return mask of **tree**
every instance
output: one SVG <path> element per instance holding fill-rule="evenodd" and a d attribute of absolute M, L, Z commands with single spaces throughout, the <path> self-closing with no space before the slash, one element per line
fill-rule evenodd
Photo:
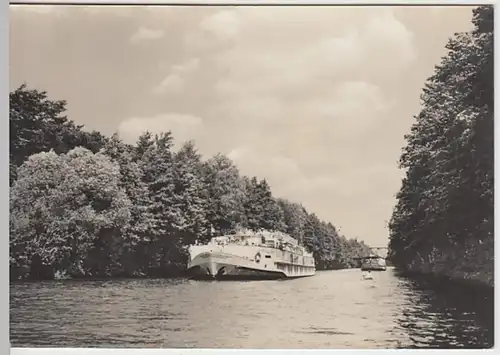
<path fill-rule="evenodd" d="M 154 228 L 154 221 L 147 184 L 143 180 L 143 173 L 138 163 L 134 161 L 134 147 L 126 144 L 121 141 L 116 133 L 106 143 L 101 151 L 104 154 L 112 161 L 119 165 L 120 173 L 120 179 L 119 186 L 124 190 L 131 202 L 130 215 L 130 220 L 128 224 L 122 232 L 122 239 L 123 243 L 119 246 L 120 252 L 120 263 L 125 275 L 130 276 L 144 273 L 145 269 L 148 265 L 149 257 L 147 253 L 147 247 L 151 240 L 150 236 L 153 232 Z"/>
<path fill-rule="evenodd" d="M 265 179 L 258 182 L 256 177 L 245 180 L 246 189 L 245 190 L 245 201 L 244 203 L 245 213 L 248 219 L 248 227 L 253 230 L 259 230 L 261 229 L 275 231 L 286 231 L 286 227 L 285 223 L 283 210 L 277 201 L 273 196 L 269 185 Z"/>
<path fill-rule="evenodd" d="M 207 209 L 207 218 L 211 226 L 214 230 L 215 234 L 219 235 L 233 232 L 240 228 L 244 228 L 248 226 L 243 205 L 245 197 L 245 188 L 243 179 L 240 177 L 238 169 L 230 159 L 221 154 L 218 154 L 203 164 L 203 172 L 204 180 L 207 185 L 208 204 Z"/>
<path fill-rule="evenodd" d="M 240 176 L 239 170 L 229 158 L 219 153 L 204 163 L 193 142 L 186 143 L 177 153 L 173 153 L 171 132 L 154 135 L 148 132 L 142 133 L 135 146 L 123 143 L 116 134 L 108 138 L 97 132 L 87 132 L 64 116 L 66 102 L 49 100 L 46 93 L 21 87 L 10 94 L 11 145 L 10 175 L 11 179 L 10 262 L 15 277 L 30 273 L 34 278 L 53 277 L 53 273 L 73 277 L 142 276 L 166 276 L 185 269 L 187 259 L 186 246 L 196 241 L 206 242 L 212 236 L 232 233 L 242 228 L 261 229 L 286 232 L 313 251 L 319 268 L 350 267 L 352 259 L 362 248 L 362 243 L 338 236 L 334 226 L 322 221 L 299 204 L 275 198 L 267 181 Z"/>
<path fill-rule="evenodd" d="M 317 216 L 313 212 L 312 214 L 308 214 L 305 225 L 304 236 L 304 244 L 310 251 L 314 253 L 316 260 L 321 260 L 319 253 L 322 247 L 320 241 L 320 234 L 321 222 Z"/>
<path fill-rule="evenodd" d="M 77 276 L 93 275 L 98 276 L 110 276 L 116 260 L 114 247 L 120 244 L 120 233 L 127 224 L 130 217 L 130 201 L 119 185 L 119 167 L 102 154 L 95 154 L 83 148 L 75 148 L 66 154 L 58 155 L 53 152 L 34 154 L 19 169 L 18 179 L 11 189 L 10 208 L 11 256 L 14 266 L 31 267 L 33 274 L 42 266 L 48 267 L 55 271 Z"/>
<path fill-rule="evenodd" d="M 305 225 L 307 218 L 307 213 L 303 207 L 297 203 L 293 203 L 285 199 L 278 199 L 278 203 L 283 211 L 284 222 L 286 226 L 286 233 L 293 237 L 301 243 L 303 243 L 304 239 L 304 231 Z"/>
<path fill-rule="evenodd" d="M 208 196 L 206 192 L 207 187 L 202 174 L 202 167 L 201 158 L 196 149 L 193 142 L 186 142 L 175 155 L 174 160 L 175 201 L 176 205 L 180 208 L 182 221 L 181 233 L 183 234 L 183 243 L 187 245 L 194 243 L 198 239 L 206 239 L 210 230 L 207 218 Z"/>
<path fill-rule="evenodd" d="M 457 34 L 450 39 L 446 47 L 450 51 L 436 68 L 434 75 L 428 79 L 422 94 L 422 108 L 410 133 L 406 136 L 407 144 L 400 159 L 400 166 L 408 171 L 397 196 L 398 200 L 389 226 L 391 234 L 389 255 L 397 266 L 442 273 L 457 272 L 462 266 L 450 260 L 450 255 L 464 263 L 468 263 L 458 254 L 475 255 L 487 244 L 492 247 L 493 241 L 493 6 L 481 6 L 473 11 L 474 30 Z M 492 263 L 492 253 L 484 258 Z"/>
<path fill-rule="evenodd" d="M 141 160 L 146 152 L 150 149 L 154 147 L 154 139 L 151 133 L 147 131 L 142 134 L 139 137 L 136 143 L 134 158 L 135 162 L 137 160 Z"/>
<path fill-rule="evenodd" d="M 77 126 L 64 115 L 66 107 L 66 101 L 53 101 L 48 98 L 46 92 L 30 89 L 24 84 L 9 94 L 10 142 L 10 185 L 16 179 L 16 169 L 30 156 L 37 153 L 53 149 L 57 153 L 65 153 L 78 146 L 83 146 L 96 153 L 101 147 L 105 139 L 100 133 L 95 131 L 90 133 L 82 130 L 83 126 Z"/>
<path fill-rule="evenodd" d="M 151 257 L 149 264 L 149 269 L 161 273 L 170 271 L 187 256 L 183 252 L 181 233 L 183 226 L 183 218 L 181 209 L 176 200 L 175 193 L 176 189 L 173 154 L 171 150 L 173 138 L 170 131 L 155 136 L 154 143 L 145 151 L 140 164 L 143 173 L 144 181 L 147 185 L 150 208 L 152 218 L 151 239 L 148 249 L 148 253 Z"/>

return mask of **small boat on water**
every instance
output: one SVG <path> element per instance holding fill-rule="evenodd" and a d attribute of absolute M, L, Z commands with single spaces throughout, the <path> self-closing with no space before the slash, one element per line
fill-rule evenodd
<path fill-rule="evenodd" d="M 362 276 L 364 280 L 373 280 L 373 276 L 370 271 L 366 271 L 368 272 L 363 272 Z"/>
<path fill-rule="evenodd" d="M 387 268 L 385 259 L 379 256 L 374 254 L 370 254 L 368 257 L 357 258 L 362 260 L 361 266 L 361 270 L 364 271 L 386 271 Z"/>
<path fill-rule="evenodd" d="M 207 245 L 191 245 L 188 249 L 190 258 L 188 264 L 188 272 L 193 278 L 204 279 L 270 279 L 303 277 L 315 275 L 315 261 L 312 253 L 308 252 L 305 247 L 299 245 L 297 240 L 286 234 L 279 232 L 269 232 L 265 231 L 255 232 L 246 230 L 230 235 L 226 235 L 212 238 Z"/>

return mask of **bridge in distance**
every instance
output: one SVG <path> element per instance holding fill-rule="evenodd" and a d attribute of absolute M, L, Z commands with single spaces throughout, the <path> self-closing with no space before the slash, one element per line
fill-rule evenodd
<path fill-rule="evenodd" d="M 381 257 L 382 258 L 387 258 L 388 252 L 388 247 L 370 247 L 370 251 L 374 254 Z"/>

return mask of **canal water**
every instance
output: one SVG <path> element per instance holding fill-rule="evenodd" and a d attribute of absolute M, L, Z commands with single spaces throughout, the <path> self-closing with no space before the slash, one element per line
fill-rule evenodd
<path fill-rule="evenodd" d="M 313 277 L 293 280 L 236 282 L 194 281 L 184 279 L 164 280 L 63 281 L 14 283 L 10 284 L 10 338 L 13 347 L 81 347 L 210 348 L 328 348 L 332 349 L 409 348 L 484 348 L 493 346 L 493 301 L 461 292 L 445 292 L 422 285 L 399 276 L 392 268 L 385 272 L 373 273 L 373 280 L 363 280 L 360 270 L 322 271 Z"/>

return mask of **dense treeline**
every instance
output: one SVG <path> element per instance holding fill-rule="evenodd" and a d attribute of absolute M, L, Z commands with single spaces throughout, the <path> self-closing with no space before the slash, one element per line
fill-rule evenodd
<path fill-rule="evenodd" d="M 26 158 L 33 154 L 52 149 L 57 153 L 65 153 L 78 146 L 83 146 L 95 153 L 103 146 L 104 138 L 100 133 L 95 131 L 90 133 L 82 130 L 83 126 L 76 125 L 64 116 L 66 101 L 52 101 L 47 99 L 46 93 L 27 89 L 26 84 L 10 93 L 9 101 L 10 111 L 10 185 L 16 178 L 16 168 L 22 164 Z"/>
<path fill-rule="evenodd" d="M 493 92 L 493 6 L 481 6 L 473 11 L 473 31 L 456 34 L 446 46 L 449 51 L 426 84 L 421 97 L 423 107 L 406 139 L 407 143 L 400 160 L 401 167 L 407 169 L 390 224 L 390 257 L 396 266 L 409 271 L 429 273 L 458 279 L 475 280 L 493 285 L 493 245 L 494 241 L 493 176 L 494 169 L 493 124 L 494 105 Z"/>
<path fill-rule="evenodd" d="M 10 160 L 11 191 L 10 200 L 10 261 L 12 278 L 155 276 L 169 276 L 183 271 L 188 257 L 186 246 L 196 241 L 205 242 L 213 236 L 231 232 L 241 228 L 274 230 L 288 233 L 313 251 L 318 269 L 354 267 L 358 263 L 354 258 L 368 254 L 370 250 L 363 242 L 345 239 L 331 223 L 323 222 L 299 204 L 273 197 L 267 181 L 241 176 L 235 164 L 226 156 L 219 154 L 206 161 L 202 160 L 193 143 L 188 141 L 177 152 L 172 149 L 172 136 L 170 132 L 153 135 L 147 132 L 141 135 L 135 145 L 124 144 L 117 135 L 106 137 L 97 132 L 88 133 L 64 116 L 66 102 L 49 100 L 46 93 L 30 89 L 23 85 L 10 94 L 11 145 Z"/>

